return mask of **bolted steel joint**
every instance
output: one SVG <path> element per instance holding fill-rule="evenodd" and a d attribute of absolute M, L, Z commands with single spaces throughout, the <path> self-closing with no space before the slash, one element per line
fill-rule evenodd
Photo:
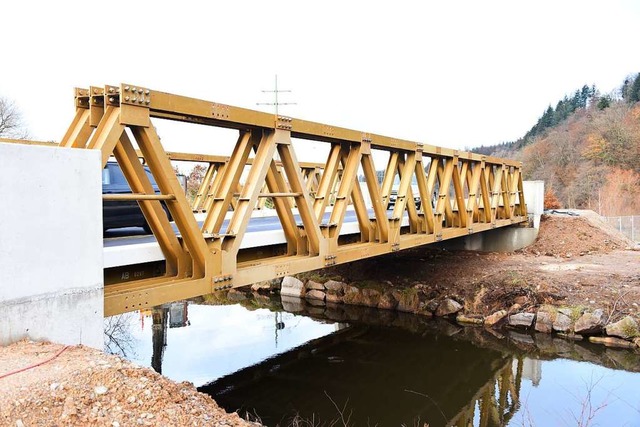
<path fill-rule="evenodd" d="M 278 116 L 276 120 L 276 127 L 277 129 L 286 130 L 292 130 L 292 118 L 284 116 Z"/>

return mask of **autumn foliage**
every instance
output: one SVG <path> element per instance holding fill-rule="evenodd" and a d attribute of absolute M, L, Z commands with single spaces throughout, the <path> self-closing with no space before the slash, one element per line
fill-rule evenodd
<path fill-rule="evenodd" d="M 618 216 L 637 215 L 640 211 L 640 174 L 633 171 L 614 168 L 606 177 L 604 184 L 600 191 L 600 211 L 602 216 Z"/>
<path fill-rule="evenodd" d="M 495 146 L 491 154 L 501 156 L 517 158 L 523 161 L 523 179 L 543 180 L 547 188 L 554 189 L 545 195 L 545 208 L 558 207 L 591 209 L 605 216 L 640 215 L 640 103 L 633 96 L 632 85 L 622 90 L 623 96 L 617 98 L 613 95 L 599 96 L 596 91 L 586 107 L 579 107 L 563 120 L 530 137 L 526 136 L 515 142 Z M 640 91 L 635 96 L 640 100 Z"/>
<path fill-rule="evenodd" d="M 555 194 L 551 188 L 550 188 L 546 190 L 544 198 L 544 209 L 556 209 L 561 208 L 561 205 Z"/>

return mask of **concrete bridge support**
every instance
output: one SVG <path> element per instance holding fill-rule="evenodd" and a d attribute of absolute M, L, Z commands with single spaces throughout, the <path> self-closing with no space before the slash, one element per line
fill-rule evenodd
<path fill-rule="evenodd" d="M 524 192 L 527 203 L 527 212 L 530 220 L 529 225 L 525 227 L 521 224 L 486 231 L 482 233 L 470 235 L 440 243 L 440 247 L 455 250 L 466 250 L 484 252 L 509 252 L 521 249 L 534 243 L 537 237 L 540 223 L 540 218 L 544 209 L 544 181 L 523 181 Z"/>
<path fill-rule="evenodd" d="M 0 212 L 0 346 L 22 339 L 47 340 L 67 344 L 81 344 L 103 349 L 103 269 L 101 185 L 101 153 L 96 150 L 75 150 L 53 147 L 0 143 L 0 198 L 2 205 Z"/>

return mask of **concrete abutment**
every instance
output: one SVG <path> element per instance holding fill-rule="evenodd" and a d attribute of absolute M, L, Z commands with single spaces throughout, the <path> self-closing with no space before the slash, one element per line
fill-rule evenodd
<path fill-rule="evenodd" d="M 56 147 L 0 143 L 0 197 L 2 204 L 0 211 L 0 345 L 6 345 L 21 339 L 44 340 L 67 344 L 80 344 L 103 349 L 103 255 L 100 151 L 94 150 L 74 150 Z"/>

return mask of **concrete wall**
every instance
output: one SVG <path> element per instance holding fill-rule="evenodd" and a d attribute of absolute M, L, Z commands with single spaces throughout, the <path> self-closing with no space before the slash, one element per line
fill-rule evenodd
<path fill-rule="evenodd" d="M 22 339 L 46 340 L 67 344 L 80 344 L 103 349 L 103 263 L 100 155 L 99 151 L 0 143 L 0 274 L 0 346 Z"/>
<path fill-rule="evenodd" d="M 539 229 L 540 218 L 544 210 L 544 181 L 539 180 L 537 181 L 523 181 L 523 187 L 528 214 L 533 217 L 533 224 L 534 228 Z"/>

